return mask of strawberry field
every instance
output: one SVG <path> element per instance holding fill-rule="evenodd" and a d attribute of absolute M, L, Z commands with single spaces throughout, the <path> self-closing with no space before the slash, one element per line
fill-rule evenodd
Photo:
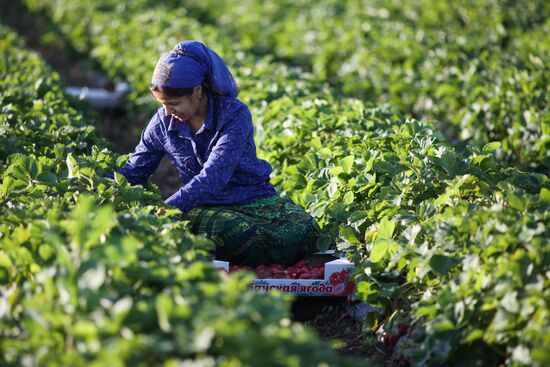
<path fill-rule="evenodd" d="M 285 269 L 276 266 L 221 273 L 212 264 L 213 242 L 188 232 L 176 209 L 163 207 L 163 193 L 155 183 L 132 187 L 123 176 L 104 177 L 125 162 L 127 155 L 118 155 L 97 127 L 97 117 L 85 103 L 64 94 L 64 80 L 10 28 L 1 25 L 0 53 L 0 366 L 108 365 L 221 366 L 338 366 L 371 364 L 389 366 L 547 366 L 550 362 L 550 218 L 549 7 L 546 1 L 285 1 L 140 1 L 24 0 L 17 3 L 27 16 L 48 19 L 41 41 L 47 48 L 61 38 L 81 55 L 93 61 L 113 81 L 127 81 L 133 89 L 122 108 L 130 118 L 150 114 L 157 108 L 147 89 L 158 56 L 183 39 L 200 39 L 222 55 L 241 85 L 240 97 L 252 110 L 259 155 L 273 165 L 272 181 L 280 194 L 288 195 L 315 218 L 324 232 L 317 245 L 320 251 L 332 249 L 353 263 L 353 270 L 336 274 L 329 282 L 345 283 L 349 301 L 364 302 L 374 308 L 361 323 L 366 357 L 343 356 L 334 343 L 322 342 L 314 330 L 290 319 L 291 296 L 278 292 L 256 292 L 249 287 L 253 278 L 322 279 L 323 267 L 302 262 Z M 139 136 L 141 125 L 125 135 Z"/>

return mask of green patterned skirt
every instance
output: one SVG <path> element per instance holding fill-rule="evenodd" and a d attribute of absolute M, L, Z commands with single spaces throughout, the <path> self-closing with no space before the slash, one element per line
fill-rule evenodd
<path fill-rule="evenodd" d="M 273 264 L 290 265 L 308 256 L 316 250 L 316 242 L 320 233 L 320 228 L 314 219 L 299 206 L 292 202 L 291 198 L 276 196 L 262 198 L 248 204 L 197 207 L 188 212 L 183 219 L 189 221 L 188 227 L 193 234 L 204 234 L 216 243 L 215 257 L 219 260 L 228 261 L 232 264 L 255 266 L 262 264 Z"/>

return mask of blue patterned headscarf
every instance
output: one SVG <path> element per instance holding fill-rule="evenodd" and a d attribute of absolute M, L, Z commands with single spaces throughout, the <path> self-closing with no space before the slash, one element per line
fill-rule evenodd
<path fill-rule="evenodd" d="M 161 87 L 184 88 L 193 88 L 201 84 L 206 81 L 216 93 L 226 96 L 236 97 L 239 92 L 238 85 L 221 57 L 202 43 L 197 41 L 183 41 L 175 46 L 173 50 L 163 55 L 159 60 L 154 71 L 151 83 Z"/>

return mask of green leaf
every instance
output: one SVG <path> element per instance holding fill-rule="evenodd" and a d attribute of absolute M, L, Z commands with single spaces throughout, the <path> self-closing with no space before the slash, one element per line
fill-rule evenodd
<path fill-rule="evenodd" d="M 78 281 L 78 287 L 81 289 L 89 289 L 93 291 L 97 291 L 101 287 L 105 281 L 106 277 L 106 270 L 104 264 L 98 264 L 98 265 L 87 270 L 81 275 Z"/>
<path fill-rule="evenodd" d="M 384 239 L 377 239 L 370 254 L 370 260 L 375 263 L 381 260 L 388 252 L 391 242 L 391 241 Z"/>
<path fill-rule="evenodd" d="M 70 152 L 67 155 L 66 162 L 68 170 L 68 178 L 74 178 L 75 176 L 75 172 L 77 168 L 77 164 L 75 159 Z"/>
<path fill-rule="evenodd" d="M 454 263 L 454 259 L 448 256 L 437 254 L 435 254 L 430 258 L 429 263 L 431 269 L 440 274 L 443 275 L 447 274 L 453 265 Z"/>
<path fill-rule="evenodd" d="M 54 173 L 50 172 L 43 172 L 36 178 L 40 181 L 49 184 L 53 185 L 57 183 L 57 177 Z"/>
<path fill-rule="evenodd" d="M 170 313 L 172 308 L 173 301 L 165 294 L 159 294 L 156 298 L 155 303 L 159 325 L 162 331 L 168 332 L 171 330 L 171 326 L 169 320 Z"/>
<path fill-rule="evenodd" d="M 371 284 L 368 282 L 364 281 L 360 281 L 357 285 L 356 290 L 357 295 L 363 299 L 366 299 L 369 295 L 377 293 L 376 292 L 376 290 L 372 289 Z"/>
<path fill-rule="evenodd" d="M 5 285 L 9 283 L 10 281 L 10 274 L 8 270 L 2 267 L 0 267 L 0 285 Z"/>
<path fill-rule="evenodd" d="M 10 268 L 14 265 L 13 264 L 10 258 L 4 251 L 0 252 L 0 265 L 1 267 Z"/>
<path fill-rule="evenodd" d="M 340 165 L 345 173 L 349 174 L 352 170 L 354 161 L 354 156 L 352 155 L 350 155 L 340 160 Z"/>
<path fill-rule="evenodd" d="M 71 221 L 67 225 L 68 232 L 71 234 L 74 244 L 80 249 L 82 249 L 86 241 L 89 230 L 89 221 L 91 213 L 95 211 L 94 204 L 94 198 L 90 196 L 80 196 L 77 204 L 72 211 L 71 216 Z"/>
<path fill-rule="evenodd" d="M 482 338 L 484 334 L 484 331 L 479 329 L 475 329 L 464 339 L 465 343 L 470 343 L 477 340 Z"/>
<path fill-rule="evenodd" d="M 3 176 L 5 177 L 9 175 L 13 177 L 26 183 L 35 178 L 38 173 L 38 166 L 36 160 L 32 157 L 26 156 L 22 154 L 17 153 L 9 157 L 8 162 L 10 165 L 5 171 Z"/>
<path fill-rule="evenodd" d="M 525 199 L 511 192 L 507 194 L 507 200 L 511 208 L 513 208 L 520 211 L 524 211 L 525 208 L 527 203 Z"/>
<path fill-rule="evenodd" d="M 425 306 L 422 306 L 417 309 L 416 314 L 417 316 L 422 317 L 434 318 L 438 310 L 437 306 L 433 305 L 429 305 Z"/>
<path fill-rule="evenodd" d="M 101 237 L 107 236 L 111 230 L 116 224 L 115 214 L 113 209 L 109 206 L 103 206 L 95 210 L 95 214 L 93 220 L 88 222 L 88 226 L 86 236 L 86 241 L 83 246 L 85 250 L 96 244 L 100 241 Z"/>
<path fill-rule="evenodd" d="M 341 225 L 339 228 L 339 236 L 349 242 L 355 244 L 360 244 L 360 242 L 353 228 L 349 227 L 350 226 Z"/>
<path fill-rule="evenodd" d="M 54 147 L 53 151 L 56 158 L 57 159 L 61 160 L 62 158 L 65 154 L 65 145 L 60 143 L 57 143 Z"/>
<path fill-rule="evenodd" d="M 127 182 L 126 177 L 123 175 L 117 172 L 114 172 L 114 178 L 116 183 L 120 185 L 121 184 Z"/>
<path fill-rule="evenodd" d="M 446 170 L 451 178 L 465 173 L 467 165 L 463 160 L 461 156 L 453 152 L 445 152 L 439 160 L 440 165 Z"/>
<path fill-rule="evenodd" d="M 75 324 L 73 329 L 75 336 L 86 339 L 87 338 L 94 338 L 96 337 L 98 332 L 98 328 L 95 323 L 88 320 L 78 320 Z"/>
<path fill-rule="evenodd" d="M 343 200 L 344 204 L 348 205 L 353 204 L 353 203 L 355 199 L 355 195 L 352 193 L 354 192 L 349 191 L 344 195 Z"/>
<path fill-rule="evenodd" d="M 42 244 L 38 249 L 38 253 L 41 259 L 45 261 L 50 261 L 55 254 L 55 251 L 53 247 L 48 244 Z"/>
<path fill-rule="evenodd" d="M 500 148 L 501 146 L 501 142 L 497 141 L 493 142 L 491 142 L 484 145 L 482 149 L 482 152 L 485 153 L 491 152 L 496 150 Z"/>
<path fill-rule="evenodd" d="M 329 171 L 332 176 L 337 176 L 342 173 L 344 172 L 343 168 L 339 166 L 338 166 L 331 168 L 330 171 Z"/>
<path fill-rule="evenodd" d="M 507 311 L 511 313 L 515 313 L 519 312 L 520 306 L 520 305 L 517 299 L 517 292 L 515 291 L 513 292 L 508 292 L 502 299 L 500 303 L 501 306 Z"/>
<path fill-rule="evenodd" d="M 397 222 L 389 220 L 388 217 L 384 217 L 380 222 L 380 224 L 378 228 L 378 238 L 385 239 L 391 239 Z"/>
<path fill-rule="evenodd" d="M 516 315 L 511 314 L 500 307 L 495 314 L 490 327 L 491 328 L 497 331 L 502 331 L 507 329 L 516 322 Z"/>
<path fill-rule="evenodd" d="M 332 182 L 328 185 L 327 190 L 328 196 L 333 199 L 338 191 L 338 185 L 334 182 Z"/>
<path fill-rule="evenodd" d="M 444 319 L 440 321 L 435 323 L 434 326 L 434 330 L 437 332 L 445 332 L 450 331 L 455 329 L 455 328 L 454 324 L 451 321 Z"/>
<path fill-rule="evenodd" d="M 3 197 L 4 196 L 8 195 L 17 187 L 16 182 L 17 182 L 13 177 L 8 176 L 3 178 L 2 190 L 1 192 Z M 24 186 L 26 184 L 22 183 L 23 187 Z"/>
<path fill-rule="evenodd" d="M 329 249 L 332 243 L 332 238 L 328 235 L 320 235 L 316 242 L 316 246 L 319 251 L 325 251 Z"/>
<path fill-rule="evenodd" d="M 70 272 L 74 271 L 74 267 L 72 263 L 72 259 L 64 240 L 56 232 L 47 229 L 43 231 L 44 238 L 48 243 L 54 247 L 58 263 L 66 267 Z"/>
<path fill-rule="evenodd" d="M 549 190 L 544 187 L 542 187 L 539 195 L 541 200 L 546 201 L 550 201 L 550 190 Z"/>
<path fill-rule="evenodd" d="M 333 153 L 331 149 L 327 148 L 323 148 L 316 152 L 316 154 L 322 159 L 331 158 L 333 157 Z"/>

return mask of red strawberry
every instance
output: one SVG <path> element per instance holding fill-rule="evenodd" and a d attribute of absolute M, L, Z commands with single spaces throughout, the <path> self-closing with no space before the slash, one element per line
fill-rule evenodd
<path fill-rule="evenodd" d="M 390 334 L 388 337 L 388 343 L 390 346 L 394 346 L 396 345 L 399 338 L 399 336 L 398 335 Z"/>
<path fill-rule="evenodd" d="M 312 278 L 311 274 L 310 274 L 306 272 L 304 273 L 302 273 L 299 277 L 299 279 L 310 279 Z"/>
<path fill-rule="evenodd" d="M 258 278 L 263 279 L 271 278 L 273 275 L 273 273 L 269 267 L 265 265 L 259 265 L 256 269 L 256 274 Z"/>
<path fill-rule="evenodd" d="M 280 271 L 281 271 L 281 266 L 278 264 L 271 264 L 273 265 L 269 265 L 271 266 L 269 267 L 271 271 L 275 273 L 275 272 Z"/>
<path fill-rule="evenodd" d="M 384 346 L 387 347 L 389 346 L 389 337 L 390 335 L 386 332 L 384 331 L 382 334 L 380 339 Z"/>
<path fill-rule="evenodd" d="M 340 282 L 340 280 L 339 273 L 333 273 L 329 278 L 329 282 L 333 285 L 339 284 Z"/>
<path fill-rule="evenodd" d="M 319 269 L 314 268 L 311 272 L 312 278 L 316 279 L 320 279 L 323 278 L 323 274 L 321 273 Z"/>
<path fill-rule="evenodd" d="M 346 284 L 345 289 L 346 293 L 351 294 L 353 294 L 355 291 L 355 282 L 351 281 Z"/>
<path fill-rule="evenodd" d="M 346 270 L 341 270 L 343 271 L 339 272 L 341 279 L 343 280 L 347 279 L 347 278 L 349 274 L 350 273 Z"/>

